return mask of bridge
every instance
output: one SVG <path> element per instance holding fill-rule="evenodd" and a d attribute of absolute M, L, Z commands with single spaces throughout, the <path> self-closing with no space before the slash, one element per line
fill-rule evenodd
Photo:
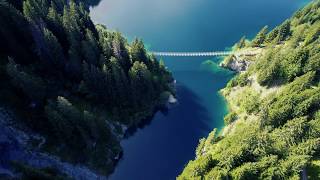
<path fill-rule="evenodd" d="M 169 56 L 186 57 L 192 57 L 209 56 L 227 56 L 232 54 L 237 56 L 242 55 L 255 55 L 256 53 L 252 51 L 219 51 L 216 51 L 212 52 L 150 52 L 156 56 Z"/>

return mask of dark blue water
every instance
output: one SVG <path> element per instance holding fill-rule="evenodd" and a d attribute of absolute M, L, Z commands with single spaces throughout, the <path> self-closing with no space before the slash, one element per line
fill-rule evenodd
<path fill-rule="evenodd" d="M 265 24 L 272 28 L 291 16 L 294 11 L 306 4 L 307 0 L 181 0 L 103 0 L 100 4 L 91 10 L 91 16 L 96 23 L 101 23 L 112 29 L 117 29 L 122 32 L 130 39 L 137 37 L 142 38 L 150 50 L 157 51 L 205 51 L 222 50 L 231 46 L 244 35 L 251 39 Z M 180 103 L 175 107 L 169 110 L 168 114 L 157 113 L 151 123 L 138 131 L 128 139 L 122 141 L 124 156 L 110 179 L 117 180 L 166 180 L 174 179 L 180 173 L 187 162 L 194 158 L 194 152 L 200 138 L 207 136 L 213 128 L 221 128 L 223 124 L 223 117 L 227 112 L 226 103 L 218 92 L 233 77 L 233 73 L 218 67 L 214 64 L 209 65 L 205 63 L 206 58 L 165 58 L 165 63 L 172 72 L 177 81 L 177 95 Z M 215 63 L 219 59 L 210 59 Z"/>

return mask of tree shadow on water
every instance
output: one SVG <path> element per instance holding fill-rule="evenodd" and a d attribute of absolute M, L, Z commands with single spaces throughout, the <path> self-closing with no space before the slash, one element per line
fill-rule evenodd
<path fill-rule="evenodd" d="M 172 121 L 178 121 L 182 123 L 180 127 L 184 127 L 186 123 L 192 123 L 192 126 L 196 124 L 195 128 L 200 128 L 203 130 L 209 131 L 211 130 L 208 126 L 208 122 L 210 122 L 209 112 L 201 103 L 201 99 L 190 89 L 186 86 L 180 83 L 177 87 L 177 97 L 178 101 L 177 104 L 164 107 L 157 107 L 154 112 L 153 115 L 142 120 L 138 124 L 127 129 L 124 138 L 127 139 L 134 135 L 137 131 L 145 128 L 150 125 L 155 118 L 162 115 L 164 117 L 160 120 L 169 119 Z M 186 121 L 182 120 L 185 119 Z"/>
<path fill-rule="evenodd" d="M 182 84 L 178 84 L 177 89 L 177 96 L 179 103 L 173 108 L 164 110 L 164 113 L 157 113 L 152 117 L 145 120 L 144 123 L 138 126 L 134 129 L 129 130 L 130 134 L 127 135 L 127 138 L 135 135 L 137 131 L 143 128 L 142 132 L 134 138 L 124 140 L 127 141 L 133 141 L 124 145 L 124 155 L 121 159 L 121 164 L 115 172 L 114 179 L 118 179 L 125 178 L 125 175 L 132 177 L 132 179 L 168 179 L 173 179 L 180 173 L 187 162 L 195 157 L 195 149 L 199 141 L 199 139 L 207 135 L 212 129 L 208 124 L 213 123 L 207 108 L 201 103 L 202 99 L 194 92 L 186 86 Z"/>
<path fill-rule="evenodd" d="M 213 129 L 207 126 L 212 122 L 212 117 L 210 117 L 210 113 L 209 112 L 208 107 L 205 107 L 202 102 L 204 100 L 194 92 L 186 86 L 184 85 L 179 85 L 178 88 L 178 93 L 179 105 L 177 109 L 173 109 L 173 111 L 179 111 L 176 113 L 170 112 L 168 112 L 172 114 L 172 118 L 176 120 L 177 121 L 176 125 L 180 130 L 184 130 L 181 132 L 185 134 L 190 134 L 193 136 L 196 134 L 191 134 L 193 132 L 198 134 L 199 137 L 204 132 L 209 132 Z M 212 108 L 213 109 L 215 107 L 210 107 L 210 109 Z M 202 133 L 199 134 L 200 130 Z M 198 137 L 194 137 L 197 138 L 198 140 Z M 189 131 L 184 131 L 187 130 Z"/>

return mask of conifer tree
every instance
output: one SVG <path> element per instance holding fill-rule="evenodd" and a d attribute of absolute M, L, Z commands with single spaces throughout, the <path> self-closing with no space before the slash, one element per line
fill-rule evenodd
<path fill-rule="evenodd" d="M 236 49 L 240 49 L 245 47 L 246 45 L 246 39 L 244 35 L 236 45 Z"/>
<path fill-rule="evenodd" d="M 57 13 L 57 8 L 54 2 L 55 1 L 51 1 L 51 4 L 49 8 L 47 17 L 49 29 L 53 32 L 58 36 L 62 34 L 63 33 L 62 22 L 62 18 L 58 12 Z"/>
<path fill-rule="evenodd" d="M 254 40 L 252 40 L 252 44 L 250 44 L 254 47 L 258 47 L 261 46 L 264 42 L 267 34 L 268 28 L 268 26 L 264 26 L 259 32 L 256 36 Z"/>
<path fill-rule="evenodd" d="M 278 36 L 279 32 L 279 28 L 277 27 L 275 28 L 270 32 L 268 33 L 266 37 L 265 42 L 269 43 L 273 42 L 274 39 Z"/>
<path fill-rule="evenodd" d="M 138 61 L 144 62 L 146 65 L 147 63 L 148 58 L 147 58 L 145 49 L 144 45 L 142 41 L 136 38 L 132 43 L 131 47 L 130 52 L 132 59 L 133 62 Z"/>
<path fill-rule="evenodd" d="M 112 43 L 113 54 L 116 59 L 118 59 L 118 60 L 120 64 L 126 73 L 130 69 L 131 65 L 131 63 L 128 52 L 126 47 L 127 43 L 124 38 L 123 38 L 119 32 L 115 32 L 114 35 Z"/>
<path fill-rule="evenodd" d="M 113 79 L 112 84 L 114 91 L 115 98 L 114 100 L 118 103 L 118 107 L 120 105 L 127 105 L 127 102 L 129 98 L 128 95 L 129 90 L 127 87 L 127 85 L 129 82 L 124 71 L 118 61 L 118 60 L 113 57 L 110 60 L 110 66 L 112 77 Z"/>
<path fill-rule="evenodd" d="M 57 67 L 59 71 L 63 70 L 65 61 L 62 48 L 56 37 L 53 35 L 54 34 L 47 29 L 45 28 L 43 29 L 44 39 L 45 43 L 47 47 L 50 51 L 50 63 L 54 66 L 50 68 L 56 67 L 56 69 Z"/>
<path fill-rule="evenodd" d="M 133 95 L 138 106 L 144 106 L 146 102 L 151 101 L 152 101 L 153 89 L 152 85 L 151 74 L 146 65 L 143 62 L 135 61 L 129 72 L 129 76 L 130 76 Z"/>
<path fill-rule="evenodd" d="M 66 65 L 66 71 L 67 75 L 73 79 L 80 80 L 82 76 L 82 66 L 81 57 L 78 52 L 76 48 L 77 47 L 71 46 L 68 52 L 68 56 L 69 60 Z"/>
<path fill-rule="evenodd" d="M 22 69 L 20 65 L 16 64 L 13 59 L 9 59 L 9 62 L 6 69 L 9 76 L 14 85 L 21 89 L 27 96 L 30 100 L 36 103 L 41 103 L 43 99 L 46 95 L 45 89 L 46 89 L 44 81 L 41 78 L 27 72 Z"/>
<path fill-rule="evenodd" d="M 86 40 L 83 40 L 82 43 L 82 50 L 83 56 L 87 62 L 94 65 L 98 65 L 98 62 L 100 54 L 100 49 L 99 49 L 97 41 L 93 35 L 93 33 L 88 29 L 86 29 Z"/>
<path fill-rule="evenodd" d="M 287 19 L 284 23 L 279 26 L 279 32 L 277 38 L 277 42 L 279 43 L 285 40 L 286 40 L 286 39 L 290 34 L 290 21 L 288 20 Z"/>

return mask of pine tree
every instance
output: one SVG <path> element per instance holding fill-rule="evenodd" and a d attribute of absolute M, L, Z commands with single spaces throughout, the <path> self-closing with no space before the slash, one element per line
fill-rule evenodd
<path fill-rule="evenodd" d="M 266 43 L 270 43 L 273 42 L 274 39 L 278 36 L 279 32 L 279 28 L 277 27 L 275 28 L 270 32 L 267 34 L 265 41 Z"/>
<path fill-rule="evenodd" d="M 34 55 L 34 50 L 32 49 L 33 37 L 30 31 L 30 24 L 21 12 L 20 12 L 8 3 L 5 1 L 0 1 L 0 24 L 4 24 L 1 26 L 0 39 L 1 39 L 0 44 L 0 52 L 11 57 L 14 57 L 16 62 L 20 63 L 21 62 L 29 62 L 35 59 L 33 53 Z"/>
<path fill-rule="evenodd" d="M 58 13 L 58 9 L 56 5 L 57 4 L 53 2 L 55 1 L 51 1 L 51 4 L 48 11 L 47 20 L 47 27 L 56 37 L 60 43 L 63 49 L 64 54 L 67 54 L 68 50 L 68 39 L 65 31 L 63 25 L 62 20 L 62 16 Z M 62 7 L 61 11 L 63 9 Z"/>
<path fill-rule="evenodd" d="M 82 43 L 82 50 L 83 56 L 85 59 L 89 64 L 98 65 L 99 58 L 100 54 L 100 50 L 97 41 L 93 35 L 93 33 L 88 29 L 86 29 L 86 40 L 83 40 Z"/>
<path fill-rule="evenodd" d="M 87 64 L 89 63 L 84 62 L 83 67 L 83 77 L 85 89 L 87 89 L 88 97 L 98 102 L 108 103 L 108 94 L 107 90 L 110 88 L 107 86 L 113 86 L 109 84 L 108 85 L 107 81 L 109 77 L 107 75 L 104 71 L 93 65 Z"/>
<path fill-rule="evenodd" d="M 23 2 L 23 12 L 26 17 L 31 21 L 36 22 L 40 21 L 41 19 L 45 19 L 48 12 L 48 7 L 49 7 L 46 0 L 27 0 Z"/>
<path fill-rule="evenodd" d="M 8 74 L 10 77 L 13 84 L 18 88 L 22 90 L 29 99 L 31 101 L 37 104 L 41 103 L 45 97 L 46 95 L 46 87 L 44 81 L 39 77 L 35 76 L 35 75 L 23 70 L 20 65 L 16 64 L 13 59 L 9 59 L 9 62 L 6 69 Z"/>
<path fill-rule="evenodd" d="M 74 18 L 76 22 L 78 22 L 80 18 L 79 12 L 78 11 L 78 7 L 74 0 L 70 0 L 69 6 L 69 10 L 71 18 Z"/>
<path fill-rule="evenodd" d="M 246 47 L 246 39 L 244 35 L 236 45 L 236 49 L 240 49 Z"/>
<path fill-rule="evenodd" d="M 103 34 L 104 33 L 100 33 L 99 40 L 99 42 L 101 46 L 103 52 L 106 58 L 109 58 L 107 59 L 111 58 L 113 52 L 112 49 L 112 42 L 111 38 L 107 37 L 104 36 L 108 36 Z"/>
<path fill-rule="evenodd" d="M 277 38 L 276 42 L 277 41 L 279 43 L 285 40 L 286 40 L 286 39 L 290 34 L 290 21 L 288 20 L 287 19 L 284 23 L 279 26 L 279 32 Z"/>
<path fill-rule="evenodd" d="M 133 94 L 137 107 L 142 106 L 140 107 L 144 107 L 147 103 L 148 102 L 152 102 L 153 90 L 152 82 L 151 77 L 152 79 L 151 74 L 146 65 L 142 62 L 135 61 L 129 72 L 129 77 L 130 77 Z"/>
<path fill-rule="evenodd" d="M 128 104 L 130 99 L 128 96 L 129 89 L 127 87 L 128 81 L 125 73 L 118 61 L 113 56 L 110 60 L 110 66 L 112 77 L 113 80 L 111 85 L 114 87 L 114 101 L 118 103 L 117 105 L 126 105 Z"/>
<path fill-rule="evenodd" d="M 83 137 L 80 131 L 79 133 L 79 127 L 81 120 L 81 114 L 77 108 L 73 106 L 71 102 L 64 97 L 58 96 L 56 100 L 56 102 L 49 101 L 48 105 L 46 107 L 46 113 L 53 129 L 55 134 L 60 142 L 61 143 L 68 145 L 69 148 L 75 148 L 81 146 L 84 142 L 84 134 Z"/>
<path fill-rule="evenodd" d="M 147 60 L 148 60 L 146 53 L 146 51 L 144 45 L 142 41 L 136 38 L 132 43 L 131 47 L 130 52 L 132 58 L 132 62 L 138 61 L 145 62 L 143 63 L 147 64 Z"/>
<path fill-rule="evenodd" d="M 46 46 L 50 51 L 50 60 L 52 65 L 61 71 L 64 67 L 65 59 L 64 57 L 62 48 L 56 37 L 52 34 L 52 32 L 45 28 L 43 29 L 44 39 Z M 51 67 L 52 69 L 52 66 Z"/>
<path fill-rule="evenodd" d="M 33 3 L 34 1 L 32 0 L 27 0 L 23 2 L 23 11 L 25 18 L 26 16 L 28 20 L 33 21 L 38 19 L 39 17 L 39 13 L 36 8 L 35 6 L 37 6 Z"/>
<path fill-rule="evenodd" d="M 62 23 L 63 21 L 63 26 L 67 34 L 68 39 L 70 46 L 79 46 L 81 40 L 82 34 L 79 26 L 76 19 L 71 14 L 69 9 L 65 6 L 63 12 Z"/>
<path fill-rule="evenodd" d="M 69 60 L 67 63 L 66 68 L 66 72 L 69 77 L 76 80 L 80 80 L 82 76 L 82 66 L 81 57 L 78 52 L 76 48 L 77 47 L 71 46 L 68 52 Z"/>
<path fill-rule="evenodd" d="M 83 2 L 80 2 L 78 6 L 78 13 L 80 18 L 79 20 L 79 24 L 80 26 L 88 29 L 93 33 L 96 38 L 98 37 L 98 33 L 97 33 L 95 25 L 90 18 L 90 16 Z"/>
<path fill-rule="evenodd" d="M 124 38 L 123 38 L 119 32 L 115 32 L 117 33 L 114 33 L 114 37 L 112 43 L 113 54 L 116 59 L 120 62 L 120 64 L 126 73 L 130 69 L 131 65 L 131 63 L 128 52 L 126 47 L 126 43 L 127 43 Z"/>
<path fill-rule="evenodd" d="M 320 23 L 319 23 L 312 25 L 312 26 L 305 38 L 304 43 L 306 45 L 308 45 L 315 41 L 318 37 L 319 39 L 320 33 Z"/>
<path fill-rule="evenodd" d="M 48 23 L 49 26 L 52 31 L 58 33 L 62 33 L 62 29 L 61 27 L 62 23 L 62 19 L 58 12 L 57 13 L 57 8 L 54 2 L 55 1 L 51 1 L 51 4 L 49 8 L 47 17 Z"/>
<path fill-rule="evenodd" d="M 258 47 L 261 46 L 264 42 L 267 34 L 268 28 L 268 26 L 264 26 L 259 32 L 256 36 L 254 40 L 252 40 L 252 44 L 250 44 L 254 47 Z"/>

